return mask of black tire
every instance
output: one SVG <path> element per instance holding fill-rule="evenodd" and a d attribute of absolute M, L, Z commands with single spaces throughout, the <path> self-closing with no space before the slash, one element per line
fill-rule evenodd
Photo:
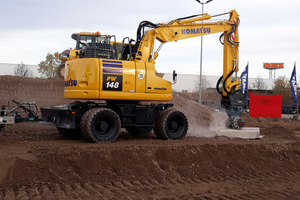
<path fill-rule="evenodd" d="M 176 110 L 170 109 L 166 109 L 168 110 L 161 110 L 158 117 L 156 121 L 156 125 L 154 131 L 158 138 L 163 139 L 181 139 L 187 134 L 188 128 L 188 122 L 186 116 L 181 112 Z"/>
<path fill-rule="evenodd" d="M 69 129 L 61 128 L 57 127 L 58 132 L 62 135 L 67 138 L 75 138 L 73 139 L 81 138 L 81 131 L 78 129 Z"/>
<path fill-rule="evenodd" d="M 82 135 L 86 141 L 91 142 L 97 143 L 101 142 L 102 143 L 111 142 L 115 140 L 119 135 L 119 133 L 121 129 L 121 122 L 119 117 L 113 110 L 106 108 L 95 108 L 90 110 L 89 110 L 85 113 L 81 119 L 80 125 L 81 129 Z"/>
<path fill-rule="evenodd" d="M 127 127 L 126 129 L 130 134 L 135 135 L 142 135 L 150 133 L 152 129 L 152 127 Z"/>

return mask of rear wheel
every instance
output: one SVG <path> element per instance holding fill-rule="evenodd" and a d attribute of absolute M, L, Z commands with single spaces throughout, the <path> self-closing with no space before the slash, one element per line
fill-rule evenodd
<path fill-rule="evenodd" d="M 166 110 L 161 110 L 158 117 L 156 121 L 155 132 L 158 138 L 163 139 L 181 139 L 187 134 L 188 128 L 188 122 L 186 116 L 181 112 L 176 110 L 168 109 Z"/>
<path fill-rule="evenodd" d="M 80 125 L 83 137 L 84 137 L 86 141 L 98 143 L 99 142 L 103 143 L 107 142 L 111 142 L 115 140 L 118 136 L 121 128 L 121 122 L 119 117 L 113 110 L 105 108 L 93 108 L 95 109 L 88 110 L 83 116 L 81 120 Z"/>
<path fill-rule="evenodd" d="M 130 134 L 135 135 L 142 135 L 150 133 L 152 129 L 152 127 L 127 127 L 126 129 Z"/>

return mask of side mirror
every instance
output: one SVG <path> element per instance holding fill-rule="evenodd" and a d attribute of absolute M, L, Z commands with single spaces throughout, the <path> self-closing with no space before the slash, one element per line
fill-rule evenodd
<path fill-rule="evenodd" d="M 173 83 L 174 85 L 177 81 L 177 72 L 176 74 L 175 70 L 173 70 Z"/>

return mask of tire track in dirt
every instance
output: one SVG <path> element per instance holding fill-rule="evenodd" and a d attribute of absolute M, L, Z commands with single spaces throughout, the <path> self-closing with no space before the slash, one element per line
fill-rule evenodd
<path fill-rule="evenodd" d="M 122 181 L 103 184 L 97 182 L 89 183 L 77 183 L 56 185 L 52 188 L 46 185 L 38 187 L 8 189 L 4 193 L 0 195 L 0 200 L 27 199 L 33 199 L 38 200 L 43 199 L 47 200 L 58 199 L 213 199 L 235 199 L 239 200 L 262 199 L 299 199 L 300 187 L 300 172 L 295 173 L 269 174 L 268 175 L 256 174 L 250 174 L 246 176 L 237 176 L 227 180 L 227 176 L 217 177 L 211 177 L 205 181 L 198 179 L 189 179 L 183 180 L 175 179 L 171 179 L 159 182 L 152 179 L 148 180 Z"/>

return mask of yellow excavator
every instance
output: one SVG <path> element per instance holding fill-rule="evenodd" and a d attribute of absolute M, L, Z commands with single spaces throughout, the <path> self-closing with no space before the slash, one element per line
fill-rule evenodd
<path fill-rule="evenodd" d="M 64 79 L 65 83 L 64 97 L 70 99 L 80 99 L 88 101 L 77 101 L 72 104 L 41 108 L 43 120 L 56 126 L 59 132 L 67 136 L 80 134 L 89 142 L 110 142 L 115 140 L 118 136 L 121 128 L 125 128 L 129 132 L 135 135 L 146 134 L 153 129 L 158 138 L 165 139 L 182 139 L 188 131 L 188 122 L 186 116 L 178 110 L 169 109 L 174 105 L 170 103 L 142 104 L 143 101 L 170 101 L 172 97 L 172 83 L 156 75 L 155 70 L 155 62 L 159 51 L 165 43 L 205 35 L 221 32 L 220 40 L 224 47 L 223 73 L 217 84 L 217 90 L 222 96 L 221 104 L 226 110 L 229 117 L 227 123 L 230 127 L 238 129 L 244 127 L 244 122 L 240 116 L 246 104 L 244 95 L 239 89 L 240 84 L 238 80 L 232 82 L 232 74 L 238 72 L 238 57 L 239 37 L 238 33 L 239 17 L 237 11 L 233 10 L 227 13 L 213 16 L 206 14 L 202 14 L 176 19 L 166 23 L 155 24 L 148 21 L 142 21 L 137 30 L 137 37 L 135 41 L 127 37 L 121 42 L 117 42 L 114 36 L 102 35 L 98 32 L 92 35 L 91 40 L 84 40 L 75 35 L 76 39 L 81 46 L 80 48 L 70 49 L 66 59 Z M 211 18 L 227 14 L 230 19 L 211 21 Z M 176 81 L 177 75 L 174 70 L 173 75 L 173 81 Z M 100 103 L 96 100 L 105 100 L 105 103 Z M 158 42 L 158 48 L 155 47 Z"/>

